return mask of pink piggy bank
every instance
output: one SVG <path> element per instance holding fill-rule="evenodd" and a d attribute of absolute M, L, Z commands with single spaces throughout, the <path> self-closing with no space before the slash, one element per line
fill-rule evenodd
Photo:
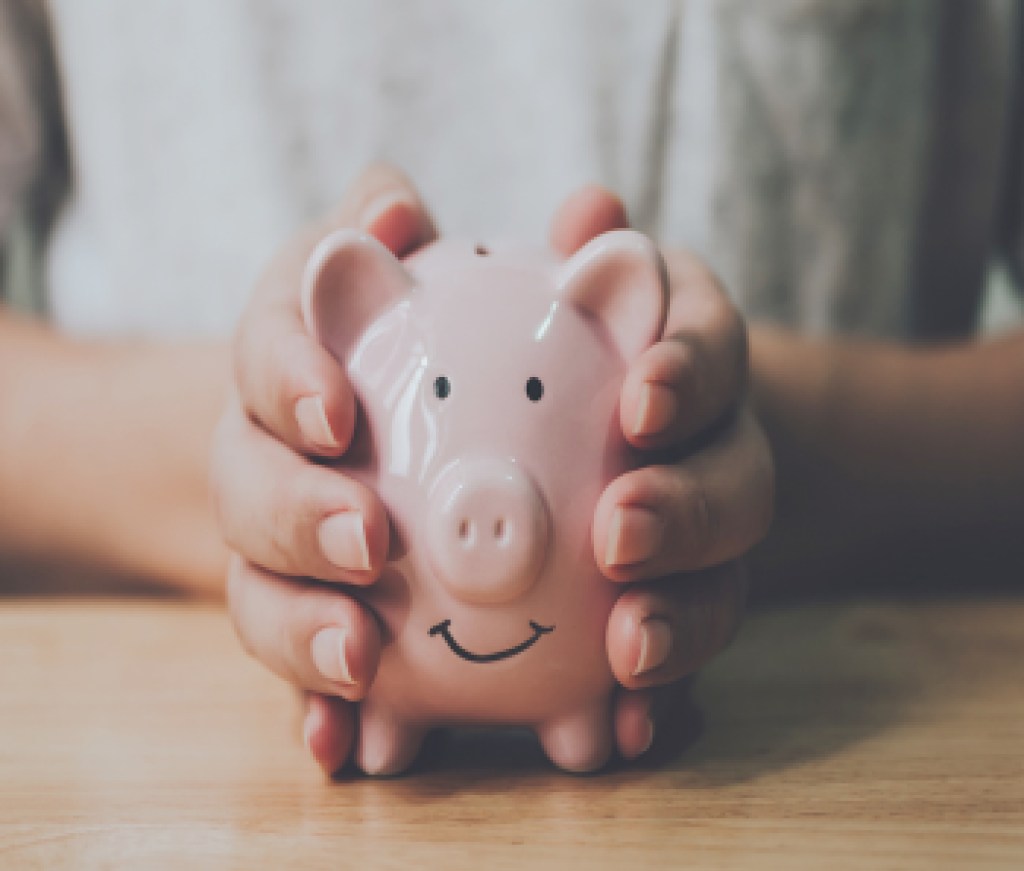
<path fill-rule="evenodd" d="M 367 774 L 395 774 L 413 762 L 426 731 L 439 726 L 495 724 L 531 727 L 551 761 L 569 771 L 601 768 L 612 752 L 612 676 L 605 645 L 607 619 L 621 588 L 603 578 L 594 560 L 591 528 L 596 502 L 604 487 L 639 459 L 621 434 L 617 404 L 627 365 L 661 336 L 667 308 L 667 281 L 663 261 L 649 239 L 624 229 L 597 237 L 567 261 L 531 248 L 440 241 L 401 262 L 373 238 L 343 230 L 321 241 L 307 267 L 302 292 L 308 329 L 345 365 L 361 409 L 354 442 L 338 466 L 376 491 L 389 512 L 393 530 L 390 562 L 376 584 L 352 591 L 378 616 L 385 641 L 378 672 L 361 706 L 355 761 Z"/>

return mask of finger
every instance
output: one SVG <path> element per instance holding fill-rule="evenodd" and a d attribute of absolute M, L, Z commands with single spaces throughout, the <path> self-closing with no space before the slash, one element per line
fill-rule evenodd
<path fill-rule="evenodd" d="M 553 248 L 564 256 L 570 256 L 598 235 L 612 230 L 628 228 L 629 222 L 625 207 L 619 197 L 599 185 L 588 185 L 571 195 L 558 209 L 551 226 L 550 241 Z"/>
<path fill-rule="evenodd" d="M 356 405 L 354 394 L 341 364 L 311 336 L 289 306 L 275 302 L 269 306 L 252 308 L 241 324 L 235 347 L 235 379 L 248 414 L 276 438 L 297 451 L 311 455 L 338 456 L 349 446 L 355 427 Z"/>
<path fill-rule="evenodd" d="M 381 165 L 364 172 L 332 215 L 298 236 L 280 254 L 263 277 L 251 303 L 241 321 L 234 346 L 236 379 L 246 411 L 271 433 L 294 449 L 317 455 L 338 456 L 347 448 L 355 423 L 355 401 L 341 365 L 307 332 L 300 313 L 300 275 L 316 243 L 330 231 L 347 226 L 362 228 L 374 235 L 399 256 L 436 238 L 436 230 L 428 212 L 409 180 L 395 169 Z"/>
<path fill-rule="evenodd" d="M 251 561 L 277 573 L 361 584 L 373 582 L 386 562 L 390 540 L 390 526 L 386 510 L 372 490 L 336 470 L 308 462 L 251 422 L 236 403 L 228 407 L 215 435 L 212 462 L 211 487 L 224 536 L 232 548 Z"/>
<path fill-rule="evenodd" d="M 305 690 L 355 701 L 361 699 L 372 682 L 380 656 L 380 634 L 377 622 L 367 609 L 345 592 L 336 589 L 279 577 L 236 556 L 229 569 L 227 592 L 229 613 L 242 644 L 249 653 L 281 677 Z"/>
<path fill-rule="evenodd" d="M 325 774 L 331 776 L 339 772 L 348 760 L 354 745 L 355 735 L 355 711 L 352 704 L 340 698 L 310 693 L 306 701 L 306 712 L 303 723 L 303 737 L 306 747 Z"/>
<path fill-rule="evenodd" d="M 631 690 L 619 688 L 614 701 L 613 723 L 616 742 L 620 755 L 627 760 L 632 760 L 646 752 L 653 743 L 655 735 L 655 724 L 653 712 L 653 693 L 647 689 Z"/>
<path fill-rule="evenodd" d="M 628 689 L 657 686 L 673 682 L 697 671 L 732 640 L 740 623 L 747 593 L 747 580 L 745 571 L 739 562 L 733 562 L 686 578 L 670 578 L 654 583 L 630 587 L 617 601 L 609 618 L 606 641 L 609 660 L 617 680 Z"/>
<path fill-rule="evenodd" d="M 628 440 L 639 448 L 654 448 L 674 444 L 705 429 L 736 404 L 745 388 L 747 375 L 747 337 L 744 321 L 712 273 L 696 258 L 686 253 L 668 252 L 666 256 L 672 290 L 664 340 L 649 349 L 631 366 L 623 385 L 620 406 L 621 427 Z"/>
<path fill-rule="evenodd" d="M 397 256 L 401 257 L 437 238 L 437 228 L 430 213 L 409 177 L 392 165 L 385 163 L 374 163 L 365 169 L 351 186 L 337 207 L 328 214 L 320 225 L 314 242 L 336 229 L 347 227 L 361 228 L 372 234 Z"/>
<path fill-rule="evenodd" d="M 620 755 L 628 761 L 646 755 L 664 757 L 667 750 L 672 756 L 685 746 L 698 734 L 700 725 L 699 713 L 694 705 L 691 693 L 695 675 L 690 676 L 661 687 L 634 689 L 618 688 L 614 700 L 614 725 L 617 745 Z"/>
<path fill-rule="evenodd" d="M 708 567 L 740 556 L 765 535 L 771 522 L 774 499 L 774 469 L 767 440 L 752 414 L 744 408 L 712 444 L 693 455 L 670 465 L 651 465 L 625 473 L 608 485 L 598 502 L 593 529 L 594 555 L 604 575 L 615 581 L 637 581 Z"/>

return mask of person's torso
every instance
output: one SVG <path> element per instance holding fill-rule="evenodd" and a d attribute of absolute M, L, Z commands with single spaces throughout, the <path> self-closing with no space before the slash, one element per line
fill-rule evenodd
<path fill-rule="evenodd" d="M 1010 0 L 962 4 L 883 0 L 735 0 L 675 2 L 436 0 L 205 3 L 53 0 L 50 5 L 65 90 L 65 110 L 75 164 L 75 194 L 52 239 L 48 268 L 51 304 L 58 321 L 77 331 L 177 335 L 222 334 L 230 329 L 264 263 L 298 225 L 328 208 L 365 163 L 383 158 L 403 167 L 420 187 L 444 232 L 475 237 L 514 236 L 540 241 L 558 201 L 583 182 L 598 181 L 623 194 L 635 223 L 665 245 L 688 245 L 708 257 L 748 313 L 820 330 L 842 329 L 882 334 L 954 332 L 968 327 L 975 280 L 988 253 L 1009 105 L 1011 75 Z M 936 313 L 931 287 L 954 278 L 965 285 L 953 311 Z"/>

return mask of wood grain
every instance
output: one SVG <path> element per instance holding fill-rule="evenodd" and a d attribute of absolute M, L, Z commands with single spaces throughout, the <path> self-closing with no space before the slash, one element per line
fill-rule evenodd
<path fill-rule="evenodd" d="M 223 614 L 212 607 L 167 602 L 0 599 L 0 867 L 158 867 L 181 868 L 332 867 L 484 869 L 567 867 L 606 868 L 1024 868 L 1024 600 L 846 603 L 764 613 L 751 618 L 736 644 L 701 677 L 695 696 L 703 723 L 686 707 L 659 735 L 661 765 L 618 769 L 596 777 L 572 777 L 551 771 L 531 741 L 517 734 L 467 733 L 447 740 L 411 775 L 395 780 L 324 780 L 305 757 L 293 692 L 242 656 Z"/>

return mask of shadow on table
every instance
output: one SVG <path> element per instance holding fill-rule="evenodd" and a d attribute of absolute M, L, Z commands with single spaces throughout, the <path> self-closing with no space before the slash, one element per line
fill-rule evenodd
<path fill-rule="evenodd" d="M 659 732 L 653 748 L 643 761 L 630 765 L 614 764 L 604 774 L 627 780 L 667 769 L 686 787 L 714 787 L 752 780 L 766 773 L 832 755 L 905 719 L 908 706 L 919 706 L 923 697 L 944 691 L 934 663 L 926 662 L 929 643 L 912 606 L 843 604 L 763 612 L 750 618 L 737 641 L 702 674 L 693 694 L 677 693 L 659 719 Z M 434 737 L 422 756 L 415 773 L 467 785 L 485 780 L 549 776 L 553 770 L 530 732 L 511 730 L 463 730 Z"/>
<path fill-rule="evenodd" d="M 944 690 L 935 664 L 929 660 L 930 636 L 914 607 L 894 604 L 851 605 L 847 603 L 762 613 L 751 617 L 737 641 L 701 675 L 693 698 L 705 721 L 695 742 L 691 725 L 677 719 L 679 733 L 667 735 L 661 747 L 655 747 L 648 764 L 673 767 L 687 787 L 716 787 L 753 780 L 762 775 L 835 754 L 905 720 L 911 707 L 919 710 L 928 697 Z"/>
<path fill-rule="evenodd" d="M 486 782 L 494 784 L 506 777 L 521 780 L 559 776 L 558 771 L 547 758 L 532 730 L 524 728 L 463 728 L 452 730 L 438 730 L 428 737 L 414 766 L 395 779 L 407 783 L 424 778 L 439 782 L 449 780 L 463 788 Z M 655 763 L 644 763 L 643 768 L 662 767 L 665 760 L 675 758 L 698 737 L 701 729 L 701 715 L 687 692 L 676 695 L 668 720 L 672 725 L 673 742 L 655 747 L 652 752 L 659 761 Z M 615 758 L 606 768 L 594 774 L 569 776 L 572 781 L 598 780 L 608 774 L 637 770 L 636 766 Z M 338 776 L 342 779 L 363 778 L 351 765 Z"/>

